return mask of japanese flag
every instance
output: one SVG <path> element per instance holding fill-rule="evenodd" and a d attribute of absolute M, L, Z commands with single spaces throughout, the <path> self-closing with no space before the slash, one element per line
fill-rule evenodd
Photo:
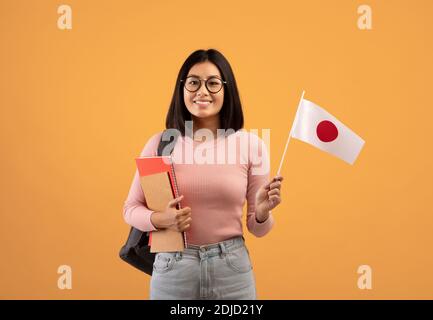
<path fill-rule="evenodd" d="M 292 128 L 291 135 L 292 137 L 310 144 L 347 162 L 352 165 L 360 153 L 365 141 L 353 132 L 329 113 L 317 105 L 305 99 L 301 99 Z"/>

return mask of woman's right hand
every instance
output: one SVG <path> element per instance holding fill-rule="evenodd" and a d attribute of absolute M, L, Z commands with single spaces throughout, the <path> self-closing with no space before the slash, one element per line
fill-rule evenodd
<path fill-rule="evenodd" d="M 169 202 L 165 210 L 161 212 L 156 212 L 152 213 L 151 217 L 151 221 L 155 228 L 159 229 L 163 229 L 168 228 L 177 231 L 182 232 L 189 228 L 192 220 L 191 215 L 191 208 L 187 207 L 180 209 L 176 209 L 176 205 L 183 199 L 183 195 L 182 195 L 174 199 Z"/>

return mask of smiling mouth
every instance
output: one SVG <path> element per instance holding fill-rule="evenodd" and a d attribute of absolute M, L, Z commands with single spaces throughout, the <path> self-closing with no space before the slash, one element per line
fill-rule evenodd
<path fill-rule="evenodd" d="M 202 101 L 196 100 L 198 101 L 193 101 L 194 103 L 200 106 L 207 106 L 211 104 L 213 102 L 209 101 Z"/>

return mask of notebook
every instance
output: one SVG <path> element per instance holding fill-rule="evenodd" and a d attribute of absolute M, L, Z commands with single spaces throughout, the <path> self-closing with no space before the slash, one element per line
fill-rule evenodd
<path fill-rule="evenodd" d="M 147 206 L 150 210 L 159 211 L 161 212 L 165 210 L 170 200 L 179 196 L 178 187 L 176 181 L 174 169 L 171 156 L 149 156 L 147 157 L 138 157 L 135 159 L 140 179 L 140 183 L 146 200 Z M 149 238 L 150 252 L 170 252 L 183 251 L 186 246 L 186 233 L 170 229 L 161 229 L 156 231 L 151 232 Z M 178 203 L 177 209 L 181 209 L 180 203 Z"/>

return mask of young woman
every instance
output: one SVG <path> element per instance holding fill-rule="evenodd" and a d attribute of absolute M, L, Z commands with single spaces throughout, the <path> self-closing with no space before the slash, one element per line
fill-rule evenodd
<path fill-rule="evenodd" d="M 165 212 L 157 212 L 147 209 L 137 170 L 124 206 L 124 218 L 128 224 L 143 231 L 150 231 L 167 228 L 186 232 L 187 246 L 183 252 L 157 253 L 149 291 L 151 299 L 256 299 L 255 279 L 249 254 L 243 237 L 242 218 L 243 205 L 247 199 L 246 226 L 251 233 L 258 237 L 266 235 L 272 228 L 274 221 L 271 211 L 281 202 L 280 190 L 283 177 L 278 175 L 269 181 L 269 161 L 265 143 L 256 135 L 243 130 L 243 113 L 234 75 L 229 63 L 221 53 L 214 49 L 194 51 L 186 60 L 179 71 L 172 100 L 166 119 L 166 129 L 177 129 L 181 133 L 175 144 L 172 155 L 180 196 L 168 203 Z M 156 156 L 162 131 L 150 137 L 140 156 Z M 257 155 L 261 155 L 261 170 L 257 164 Z M 183 209 L 176 209 L 179 201 Z M 188 134 L 188 127 L 193 134 Z"/>

